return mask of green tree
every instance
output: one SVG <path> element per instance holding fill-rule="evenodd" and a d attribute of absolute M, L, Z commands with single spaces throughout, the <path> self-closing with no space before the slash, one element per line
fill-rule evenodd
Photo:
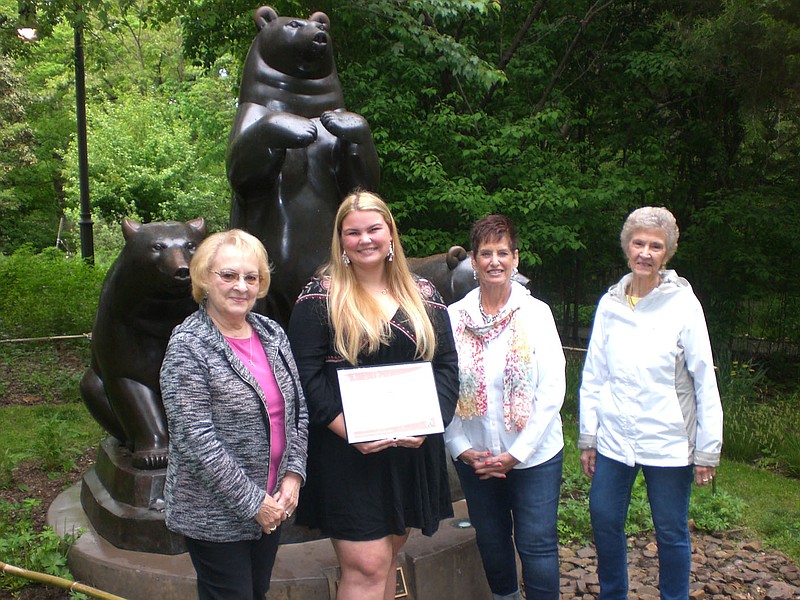
<path fill-rule="evenodd" d="M 127 215 L 146 222 L 154 220 L 186 220 L 200 216 L 205 216 L 210 229 L 219 229 L 227 223 L 229 207 L 227 182 L 221 164 L 207 165 L 205 155 L 207 149 L 198 139 L 189 120 L 184 118 L 181 109 L 181 98 L 157 96 L 139 97 L 136 93 L 91 114 L 92 168 L 92 206 L 106 221 L 115 222 Z M 71 144 L 66 156 L 66 192 L 70 206 L 75 209 L 78 203 L 76 146 Z M 211 148 L 211 154 L 218 156 L 223 152 L 220 148 Z M 233 104 L 229 103 L 229 122 L 233 117 Z"/>
<path fill-rule="evenodd" d="M 12 170 L 30 166 L 36 162 L 33 146 L 34 144 L 33 133 L 27 122 L 26 113 L 26 106 L 28 99 L 28 93 L 23 81 L 15 71 L 15 64 L 12 58 L 0 57 L 0 151 L 0 212 L 14 211 L 17 207 L 12 195 L 7 187 L 8 183 L 7 176 Z"/>

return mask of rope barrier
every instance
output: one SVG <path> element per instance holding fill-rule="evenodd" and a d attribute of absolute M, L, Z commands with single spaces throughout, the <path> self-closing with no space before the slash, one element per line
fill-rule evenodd
<path fill-rule="evenodd" d="M 584 353 L 588 352 L 586 348 L 574 347 L 562 346 L 562 349 L 566 351 Z"/>
<path fill-rule="evenodd" d="M 0 561 L 0 569 L 3 573 L 27 579 L 35 582 L 58 587 L 67 590 L 82 593 L 94 598 L 101 600 L 126 600 L 125 598 L 76 582 L 55 576 L 19 568 Z"/>
<path fill-rule="evenodd" d="M 0 344 L 5 343 L 15 343 L 41 341 L 52 341 L 74 339 L 86 339 L 91 340 L 93 334 L 89 333 L 84 333 L 82 334 L 55 336 L 51 336 L 31 338 L 0 339 Z M 562 346 L 563 350 L 567 351 L 584 353 L 587 351 L 585 348 Z"/>
<path fill-rule="evenodd" d="M 0 343 L 16 343 L 25 342 L 48 341 L 54 341 L 76 339 L 86 339 L 91 340 L 93 334 L 89 333 L 83 333 L 81 334 L 37 337 L 33 338 L 4 338 L 0 339 Z"/>

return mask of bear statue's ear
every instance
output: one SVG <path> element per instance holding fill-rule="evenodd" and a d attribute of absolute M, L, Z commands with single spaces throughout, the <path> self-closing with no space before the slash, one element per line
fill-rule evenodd
<path fill-rule="evenodd" d="M 254 19 L 259 31 L 270 22 L 278 18 L 277 12 L 271 6 L 261 6 L 254 12 Z"/>
<path fill-rule="evenodd" d="M 205 238 L 206 232 L 206 225 L 205 221 L 203 217 L 199 217 L 186 222 L 190 228 Z"/>
<path fill-rule="evenodd" d="M 138 232 L 141 227 L 141 223 L 133 220 L 127 217 L 122 219 L 121 227 L 122 225 L 123 236 L 126 241 L 130 239 L 134 234 Z"/>
<path fill-rule="evenodd" d="M 323 23 L 326 27 L 330 27 L 330 20 L 328 16 L 323 12 L 318 12 L 313 13 L 309 18 L 309 21 Z"/>
<path fill-rule="evenodd" d="M 467 252 L 463 247 L 459 246 L 452 246 L 448 251 L 446 255 L 446 261 L 447 265 L 450 270 L 454 270 L 458 264 L 462 261 L 467 258 Z"/>

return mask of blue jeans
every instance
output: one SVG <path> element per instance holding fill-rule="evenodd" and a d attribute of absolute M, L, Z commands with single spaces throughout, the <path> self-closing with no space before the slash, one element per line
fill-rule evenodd
<path fill-rule="evenodd" d="M 563 450 L 554 457 L 539 465 L 523 469 L 512 469 L 504 479 L 496 478 L 480 480 L 473 469 L 460 461 L 456 461 L 456 468 L 467 503 L 470 520 L 476 532 L 476 539 L 491 592 L 500 596 L 512 594 L 519 589 L 514 544 L 520 557 L 527 600 L 557 599 L 559 595 L 559 572 L 557 518 L 563 459 Z"/>
<path fill-rule="evenodd" d="M 662 600 L 684 600 L 688 599 L 691 559 L 691 546 L 688 525 L 688 510 L 693 474 L 693 466 L 677 467 L 629 466 L 598 454 L 590 494 L 590 513 L 598 559 L 598 574 L 600 586 L 599 600 L 622 600 L 627 598 L 628 588 L 627 561 L 627 541 L 624 529 L 633 485 L 639 469 L 643 471 L 655 529 L 658 549 L 660 596 Z"/>

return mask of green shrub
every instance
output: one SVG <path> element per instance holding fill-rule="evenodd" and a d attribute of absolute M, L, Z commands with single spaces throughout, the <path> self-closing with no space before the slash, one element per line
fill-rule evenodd
<path fill-rule="evenodd" d="M 12 503 L 0 500 L 0 554 L 5 562 L 24 569 L 45 573 L 70 580 L 74 580 L 67 567 L 66 555 L 69 549 L 77 537 L 67 534 L 63 539 L 48 527 L 40 532 L 35 532 L 32 517 L 33 509 L 42 502 L 37 499 L 26 499 L 21 503 Z M 10 576 L 0 578 L 0 589 L 18 590 L 29 584 L 28 580 Z"/>
<path fill-rule="evenodd" d="M 35 255 L 30 247 L 23 247 L 10 256 L 0 256 L 0 280 L 3 284 L 0 288 L 0 337 L 37 337 L 81 333 L 91 331 L 105 270 L 99 267 L 93 267 L 76 258 L 69 258 L 57 249 L 47 249 Z"/>
<path fill-rule="evenodd" d="M 780 467 L 789 475 L 796 478 L 800 478 L 800 427 L 798 427 L 797 418 L 795 418 L 795 423 L 784 431 L 784 436 L 780 443 L 778 451 L 778 458 Z M 787 402 L 787 407 L 797 407 L 800 399 L 796 393 L 793 402 Z M 791 413 L 796 414 L 796 408 L 793 408 Z"/>
<path fill-rule="evenodd" d="M 589 510 L 589 493 L 592 482 L 582 472 L 579 458 L 580 453 L 576 446 L 574 432 L 567 431 L 565 438 L 564 464 L 558 522 L 559 540 L 561 544 L 586 544 L 592 540 L 592 533 Z M 690 518 L 694 519 L 697 528 L 706 531 L 726 530 L 739 525 L 743 519 L 744 503 L 721 489 L 717 489 L 715 494 L 711 488 L 701 488 L 693 487 L 689 511 Z M 633 485 L 625 530 L 627 536 L 645 535 L 653 529 L 651 514 L 644 477 L 640 471 Z"/>
<path fill-rule="evenodd" d="M 752 362 L 726 359 L 724 355 L 720 360 L 718 378 L 724 413 L 724 435 L 723 453 L 729 459 L 779 470 L 795 477 L 800 476 L 800 414 L 796 409 L 798 398 L 797 392 L 788 398 L 774 387 L 770 388 L 766 369 Z"/>
<path fill-rule="evenodd" d="M 14 482 L 14 472 L 19 462 L 27 457 L 27 453 L 15 452 L 9 448 L 5 448 L 0 454 L 0 489 L 10 489 Z"/>
<path fill-rule="evenodd" d="M 45 469 L 50 472 L 68 472 L 76 466 L 76 459 L 83 451 L 79 443 L 81 437 L 80 433 L 73 428 L 67 413 L 55 413 L 41 425 L 32 445 L 33 456 L 40 461 Z"/>
<path fill-rule="evenodd" d="M 589 492 L 591 481 L 583 473 L 579 458 L 580 454 L 576 446 L 573 436 L 567 435 L 565 441 L 563 472 L 558 518 L 558 529 L 560 544 L 585 544 L 591 541 L 592 535 L 588 504 Z"/>
<path fill-rule="evenodd" d="M 703 488 L 694 488 L 689 509 L 689 516 L 694 522 L 696 527 L 701 530 L 711 532 L 728 530 L 738 525 L 742 521 L 744 509 L 744 502 L 732 496 L 723 490 L 718 489 L 714 492 L 710 486 Z"/>

